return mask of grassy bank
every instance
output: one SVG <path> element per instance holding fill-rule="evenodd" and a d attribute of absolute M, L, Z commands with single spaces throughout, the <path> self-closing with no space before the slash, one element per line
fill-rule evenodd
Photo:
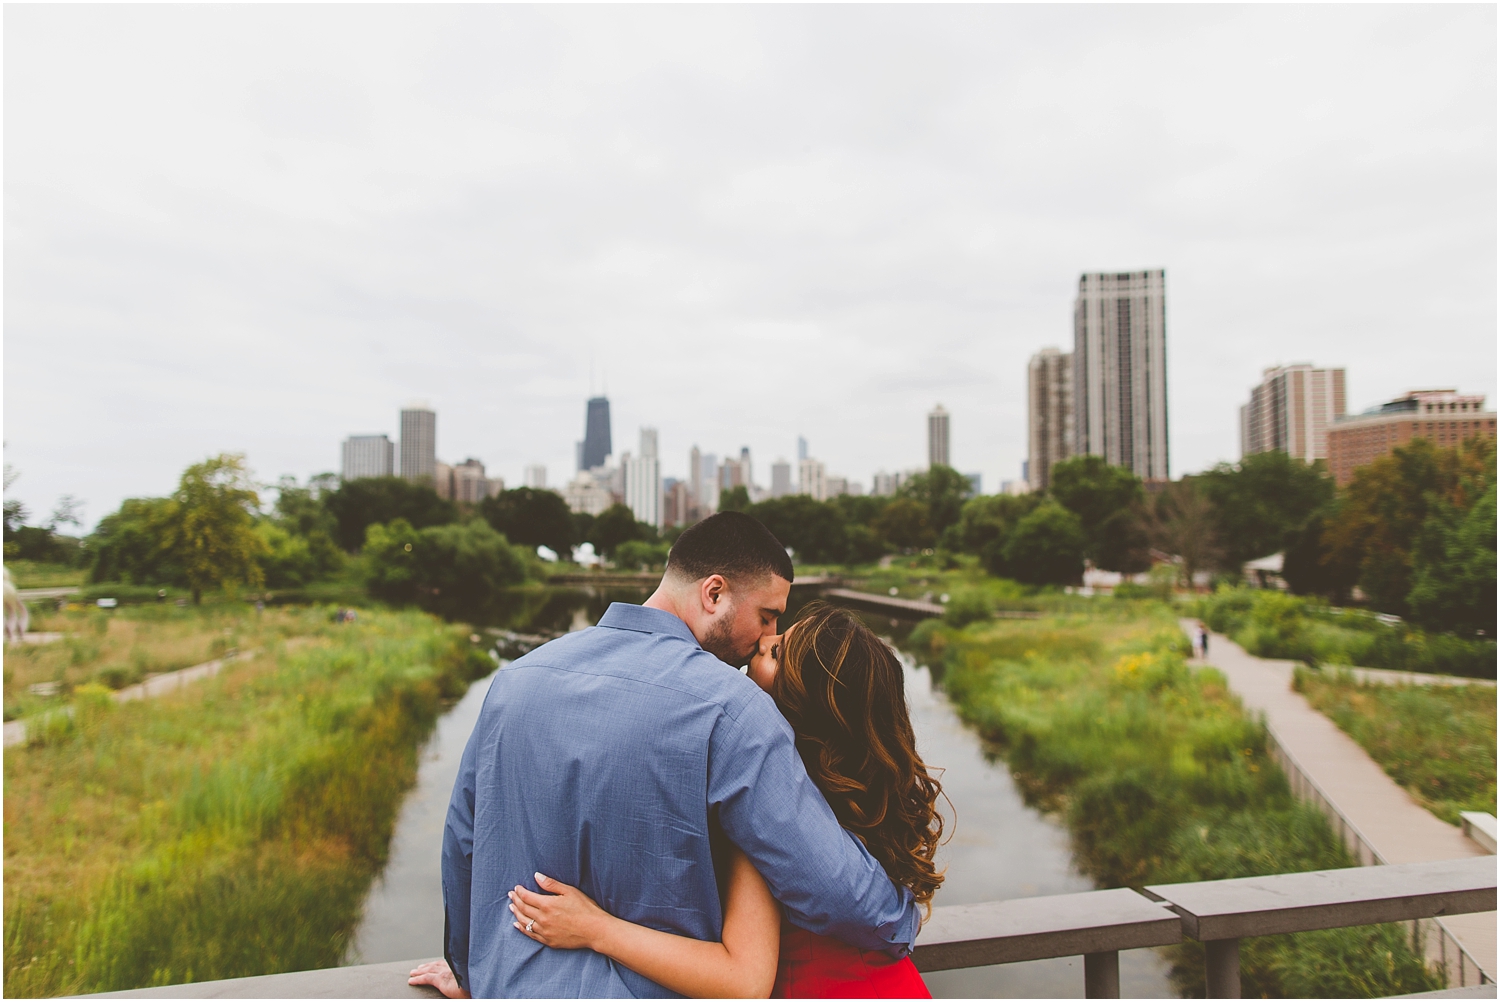
<path fill-rule="evenodd" d="M 1467 810 L 1496 813 L 1496 690 L 1488 686 L 1361 685 L 1349 672 L 1312 671 L 1299 667 L 1294 676 L 1294 687 L 1365 749 L 1385 771 L 1434 814 L 1452 824 L 1459 824 L 1459 812 Z"/>
<path fill-rule="evenodd" d="M 1334 608 L 1317 601 L 1278 592 L 1238 588 L 1223 589 L 1198 603 L 1196 614 L 1217 631 L 1229 635 L 1247 651 L 1261 657 L 1296 660 L 1312 665 L 1345 665 L 1494 679 L 1496 675 L 1497 651 L 1495 641 L 1424 632 L 1401 623 L 1389 623 L 1363 611 Z"/>
<path fill-rule="evenodd" d="M 1282 772 L 1266 757 L 1264 728 L 1246 716 L 1216 671 L 1187 668 L 1185 642 L 1171 610 L 1161 605 L 1100 602 L 1093 614 L 953 627 L 932 620 L 914 630 L 909 643 L 939 676 L 961 713 L 1004 755 L 1029 802 L 1066 819 L 1079 866 L 1105 887 L 1216 879 L 1347 866 L 1352 862 L 1320 813 L 1293 800 Z M 1440 987 L 1411 948 L 1401 925 L 1250 939 L 1241 944 L 1245 997 L 1375 997 Z M 1203 995 L 1202 947 L 1191 943 L 1171 950 L 1174 982 L 1184 995 Z"/>
<path fill-rule="evenodd" d="M 252 629 L 253 612 L 202 611 L 209 632 L 244 643 L 252 633 L 263 654 L 161 699 L 116 705 L 98 683 L 84 681 L 73 689 L 74 718 L 65 726 L 47 729 L 44 741 L 5 754 L 5 993 L 14 997 L 100 991 L 330 966 L 339 962 L 372 878 L 382 866 L 399 800 L 414 778 L 416 751 L 444 703 L 493 666 L 461 629 L 419 613 L 364 611 L 354 624 L 335 624 L 325 608 L 268 610 Z M 98 633 L 99 655 L 64 669 L 85 677 L 116 651 L 153 648 L 139 634 L 115 644 L 116 618 Z M 180 634 L 181 660 L 201 658 L 204 633 L 192 633 L 189 610 L 163 610 L 162 632 Z"/>

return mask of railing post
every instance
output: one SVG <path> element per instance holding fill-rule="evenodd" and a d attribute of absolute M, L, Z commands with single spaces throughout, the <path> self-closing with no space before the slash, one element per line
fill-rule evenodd
<path fill-rule="evenodd" d="M 1085 988 L 1085 998 L 1120 999 L 1119 972 L 1119 957 L 1118 950 L 1098 953 L 1086 954 L 1084 958 Z"/>
<path fill-rule="evenodd" d="M 1206 956 L 1206 997 L 1210 999 L 1241 999 L 1239 939 L 1209 940 L 1204 943 Z"/>

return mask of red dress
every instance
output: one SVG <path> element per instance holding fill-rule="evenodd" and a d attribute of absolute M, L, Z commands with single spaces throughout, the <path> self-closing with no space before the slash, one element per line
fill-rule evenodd
<path fill-rule="evenodd" d="M 897 960 L 882 952 L 864 951 L 831 937 L 821 936 L 796 927 L 783 919 L 778 968 L 772 996 L 780 998 L 932 998 L 910 956 Z"/>

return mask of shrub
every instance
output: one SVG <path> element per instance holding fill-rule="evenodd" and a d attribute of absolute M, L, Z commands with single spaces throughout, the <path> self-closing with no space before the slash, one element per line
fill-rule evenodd
<path fill-rule="evenodd" d="M 993 619 L 994 611 L 990 601 L 980 592 L 973 590 L 965 590 L 954 594 L 944 609 L 943 622 L 949 626 L 956 628 L 961 628 L 969 624 Z"/>

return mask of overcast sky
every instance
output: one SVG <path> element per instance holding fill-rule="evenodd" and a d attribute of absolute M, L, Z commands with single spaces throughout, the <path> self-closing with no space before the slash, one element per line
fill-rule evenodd
<path fill-rule="evenodd" d="M 633 448 L 642 424 L 659 428 L 665 475 L 684 475 L 690 446 L 721 453 L 752 447 L 759 482 L 802 433 L 831 472 L 859 478 L 925 463 L 925 414 L 939 401 L 952 413 L 953 463 L 995 489 L 1026 457 L 1024 366 L 1040 347 L 1071 347 L 1072 300 L 1081 271 L 1165 268 L 1172 476 L 1238 457 L 1237 411 L 1263 367 L 1292 360 L 1347 366 L 1352 410 L 1419 386 L 1496 393 L 1496 7 L 938 7 L 8 6 L 4 9 L 4 430 L 6 459 L 22 474 L 10 493 L 43 515 L 64 492 L 82 496 L 91 525 L 127 496 L 167 494 L 184 466 L 218 451 L 242 451 L 261 480 L 335 470 L 346 434 L 397 431 L 397 410 L 417 399 L 437 409 L 439 458 L 477 457 L 514 486 L 527 463 L 544 462 L 553 485 L 571 476 L 591 383 L 612 399 L 616 453 Z"/>

